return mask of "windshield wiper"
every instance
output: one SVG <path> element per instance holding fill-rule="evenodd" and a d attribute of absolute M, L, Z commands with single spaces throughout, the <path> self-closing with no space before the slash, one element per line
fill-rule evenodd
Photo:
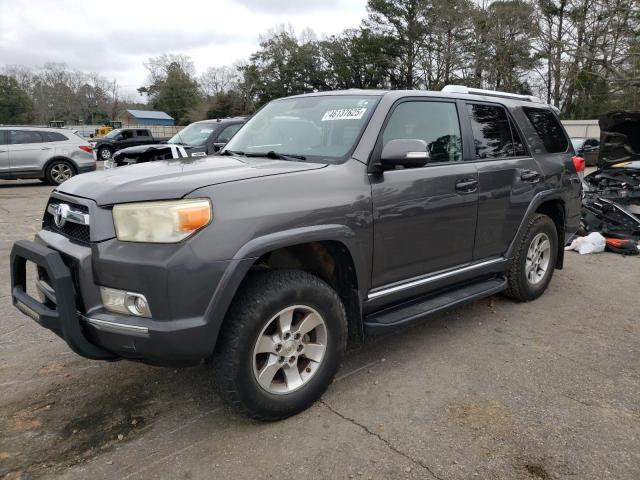
<path fill-rule="evenodd" d="M 278 153 L 274 151 L 269 151 L 265 153 L 254 153 L 254 152 L 245 154 L 248 157 L 265 157 L 275 159 L 281 159 L 286 160 L 290 159 L 301 160 L 306 160 L 306 157 L 303 155 Z"/>
<path fill-rule="evenodd" d="M 244 156 L 245 154 L 244 152 L 238 151 L 225 150 L 220 154 L 223 155 L 229 156 L 232 155 L 240 155 Z"/>

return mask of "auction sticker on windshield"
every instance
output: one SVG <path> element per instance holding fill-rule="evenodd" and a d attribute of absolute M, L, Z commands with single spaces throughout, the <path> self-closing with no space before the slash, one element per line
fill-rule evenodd
<path fill-rule="evenodd" d="M 344 120 L 361 119 L 368 108 L 348 108 L 346 109 L 342 109 L 330 110 L 325 113 L 321 120 L 321 121 Z"/>

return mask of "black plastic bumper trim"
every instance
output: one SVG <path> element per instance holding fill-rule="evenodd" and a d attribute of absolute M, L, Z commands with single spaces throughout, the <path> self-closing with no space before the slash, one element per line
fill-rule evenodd
<path fill-rule="evenodd" d="M 70 269 L 65 264 L 60 253 L 37 243 L 25 240 L 20 240 L 13 245 L 10 257 L 11 267 L 11 288 L 13 305 L 44 327 L 54 331 L 63 338 L 72 350 L 82 356 L 92 359 L 115 359 L 116 355 L 93 344 L 84 335 L 76 309 L 75 292 Z M 50 286 L 55 293 L 56 307 L 53 309 L 33 298 L 27 293 L 26 282 L 26 261 L 32 262 L 46 270 Z"/>

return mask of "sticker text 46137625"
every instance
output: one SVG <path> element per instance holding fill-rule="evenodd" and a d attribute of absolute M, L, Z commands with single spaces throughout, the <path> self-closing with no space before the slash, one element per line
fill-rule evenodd
<path fill-rule="evenodd" d="M 362 118 L 367 109 L 368 108 L 348 108 L 344 109 L 329 110 L 325 113 L 320 121 L 348 120 L 359 119 Z"/>

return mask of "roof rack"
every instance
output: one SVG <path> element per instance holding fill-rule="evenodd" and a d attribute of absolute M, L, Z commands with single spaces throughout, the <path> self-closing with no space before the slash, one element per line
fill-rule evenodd
<path fill-rule="evenodd" d="M 535 103 L 544 103 L 539 97 L 531 95 L 524 95 L 507 92 L 472 88 L 460 85 L 446 85 L 442 90 L 442 92 L 464 94 L 471 94 L 513 99 Z"/>

